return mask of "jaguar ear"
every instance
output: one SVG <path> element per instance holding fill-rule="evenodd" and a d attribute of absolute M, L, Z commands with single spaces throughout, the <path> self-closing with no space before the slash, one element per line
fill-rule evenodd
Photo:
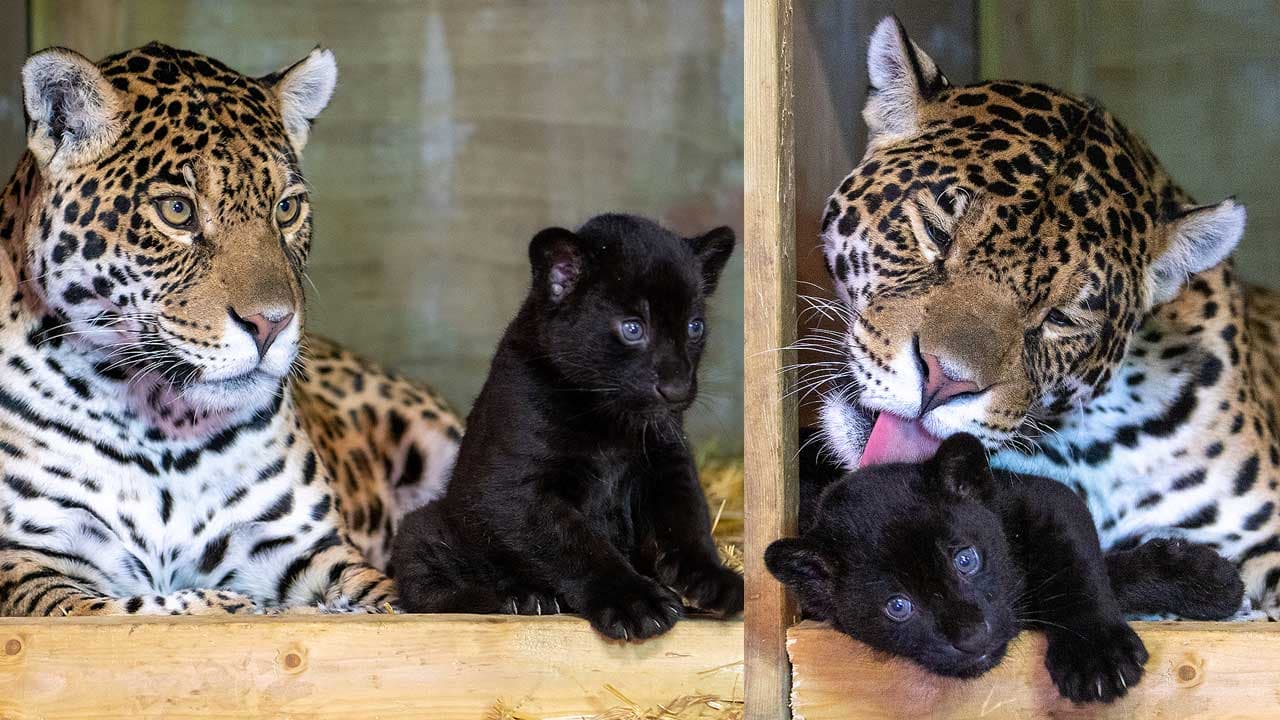
<path fill-rule="evenodd" d="M 794 538 L 783 538 L 770 543 L 765 553 L 766 568 L 797 596 L 805 610 L 817 620 L 829 620 L 833 611 L 834 585 L 833 569 L 829 560 L 821 551 L 804 539 Z"/>
<path fill-rule="evenodd" d="M 1150 266 L 1147 274 L 1152 306 L 1172 300 L 1187 282 L 1190 276 L 1207 270 L 1226 260 L 1241 239 L 1246 223 L 1246 209 L 1230 198 L 1217 204 L 1201 206 L 1187 206 L 1169 222 L 1167 242 Z"/>
<path fill-rule="evenodd" d="M 311 123 L 329 103 L 335 88 L 337 76 L 336 62 L 333 53 L 328 49 L 317 47 L 301 60 L 278 72 L 261 79 L 273 88 L 279 101 L 285 127 L 295 151 L 300 153 L 307 141 Z"/>
<path fill-rule="evenodd" d="M 41 167 L 59 169 L 79 166 L 93 161 L 104 155 L 119 137 L 123 127 L 120 96 L 98 68 L 85 57 L 71 50 L 54 47 L 29 56 L 22 69 L 24 104 L 28 119 L 27 132 L 28 147 Z"/>
<path fill-rule="evenodd" d="M 702 288 L 705 296 L 710 296 L 717 286 L 719 277 L 732 253 L 735 243 L 735 234 L 731 227 L 723 226 L 714 229 L 700 236 L 687 240 L 700 261 L 703 280 Z"/>
<path fill-rule="evenodd" d="M 551 227 L 541 231 L 530 241 L 529 252 L 535 289 L 540 289 L 552 303 L 560 303 L 570 296 L 579 283 L 586 268 L 587 260 L 581 237 L 572 231 L 559 227 Z"/>
<path fill-rule="evenodd" d="M 880 20 L 869 41 L 867 67 L 870 86 L 863 116 L 869 130 L 869 144 L 880 145 L 918 134 L 920 110 L 923 104 L 949 83 L 932 59 L 909 38 L 904 27 L 895 15 Z"/>

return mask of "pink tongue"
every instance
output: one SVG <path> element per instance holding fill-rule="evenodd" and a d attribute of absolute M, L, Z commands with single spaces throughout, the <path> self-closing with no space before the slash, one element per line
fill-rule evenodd
<path fill-rule="evenodd" d="M 906 420 L 887 412 L 881 412 L 878 417 L 872 430 L 859 463 L 859 467 L 877 464 L 892 463 L 914 463 L 933 457 L 942 442 L 928 433 L 918 420 Z"/>

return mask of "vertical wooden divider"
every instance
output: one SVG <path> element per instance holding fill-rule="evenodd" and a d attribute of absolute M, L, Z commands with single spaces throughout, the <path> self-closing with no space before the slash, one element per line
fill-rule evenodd
<path fill-rule="evenodd" d="M 796 399 L 788 395 L 794 351 L 784 349 L 795 343 L 795 234 L 792 93 L 792 0 L 760 0 L 747 3 L 745 18 L 744 156 L 745 182 L 745 415 L 744 420 L 746 525 L 745 538 L 747 601 L 745 623 L 746 719 L 751 720 L 789 719 L 790 671 L 786 648 L 786 630 L 796 617 L 783 587 L 768 574 L 762 554 L 770 541 L 795 533 L 798 504 L 796 469 Z"/>

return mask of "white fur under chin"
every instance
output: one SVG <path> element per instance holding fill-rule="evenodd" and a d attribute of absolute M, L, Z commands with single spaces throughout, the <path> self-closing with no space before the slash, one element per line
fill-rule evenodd
<path fill-rule="evenodd" d="M 826 450 L 833 454 L 838 463 L 850 469 L 857 468 L 872 428 L 870 420 L 845 398 L 838 394 L 831 394 L 823 398 L 820 414 L 820 432 Z"/>
<path fill-rule="evenodd" d="M 255 371 L 243 377 L 224 381 L 194 383 L 181 391 L 181 395 L 188 405 L 199 412 L 219 413 L 242 409 L 257 409 L 264 404 L 263 399 L 273 397 L 279 390 L 284 378 L 270 376 L 265 373 Z"/>

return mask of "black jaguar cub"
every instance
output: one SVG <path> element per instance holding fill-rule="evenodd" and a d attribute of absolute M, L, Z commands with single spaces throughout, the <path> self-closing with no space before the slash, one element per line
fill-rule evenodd
<path fill-rule="evenodd" d="M 921 464 L 873 465 L 835 479 L 818 496 L 814 476 L 831 475 L 809 458 L 802 468 L 802 538 L 775 541 L 766 551 L 767 568 L 798 595 L 806 613 L 882 651 L 908 658 L 935 674 L 969 679 L 985 673 L 1002 659 L 1009 643 L 1023 628 L 1043 630 L 1049 639 L 1045 665 L 1062 695 L 1076 702 L 1115 700 L 1140 680 L 1148 652 L 1125 620 L 1125 612 L 1175 612 L 1198 617 L 1224 617 L 1238 608 L 1244 588 L 1233 565 L 1206 546 L 1174 540 L 1153 540 L 1129 551 L 1103 555 L 1094 525 L 1083 500 L 1065 485 L 1048 479 L 990 470 L 983 446 L 975 437 L 963 433 L 944 440 L 934 458 Z"/>
<path fill-rule="evenodd" d="M 393 567 L 405 609 L 417 612 L 581 613 L 600 632 L 614 639 L 641 639 L 665 632 L 683 613 L 682 599 L 695 608 L 722 614 L 739 613 L 743 604 L 743 578 L 721 564 L 711 535 L 709 512 L 682 428 L 683 414 L 696 397 L 696 371 L 707 337 L 703 307 L 734 247 L 732 230 L 722 227 L 686 240 L 643 218 L 602 214 L 574 232 L 556 227 L 541 231 L 531 240 L 532 288 L 500 342 L 488 378 L 470 414 L 453 476 L 444 497 L 406 517 L 394 548 Z"/>

